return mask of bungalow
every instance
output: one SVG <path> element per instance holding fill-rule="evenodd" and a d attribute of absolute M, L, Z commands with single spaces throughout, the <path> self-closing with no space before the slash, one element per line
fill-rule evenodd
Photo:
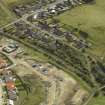
<path fill-rule="evenodd" d="M 4 71 L 3 70 L 3 75 L 5 80 L 7 91 L 8 98 L 9 100 L 13 100 L 13 101 L 17 99 L 17 94 L 16 87 L 14 82 L 14 78 L 11 71 L 10 72 Z M 11 105 L 11 104 L 10 103 L 10 105 Z"/>

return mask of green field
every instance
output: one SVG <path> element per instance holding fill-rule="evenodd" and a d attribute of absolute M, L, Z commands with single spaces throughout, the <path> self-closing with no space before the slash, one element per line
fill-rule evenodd
<path fill-rule="evenodd" d="M 92 53 L 97 55 L 98 56 L 102 56 L 104 53 L 105 49 L 104 45 L 105 47 L 105 39 L 104 41 L 105 37 L 105 0 L 94 0 L 97 2 L 94 4 L 82 5 L 78 7 L 73 8 L 73 9 L 62 14 L 57 17 L 61 22 L 68 25 L 73 25 L 71 26 L 77 27 L 82 30 L 88 32 L 90 36 L 89 35 L 89 39 L 93 45 L 92 46 L 92 50 L 90 50 Z"/>
<path fill-rule="evenodd" d="M 0 7 L 0 27 L 9 23 L 10 22 L 12 22 L 13 18 L 10 16 Z"/>
<path fill-rule="evenodd" d="M 99 96 L 99 97 L 91 99 L 93 100 L 87 105 L 105 105 L 105 97 L 103 96 Z"/>
<path fill-rule="evenodd" d="M 6 1 L 2 1 L 9 6 L 11 6 L 20 4 L 24 4 L 32 2 L 35 2 L 37 0 L 4 0 Z"/>
<path fill-rule="evenodd" d="M 16 17 L 14 16 L 15 15 L 10 12 L 12 11 L 9 11 L 8 7 L 4 4 L 2 0 L 0 2 L 0 27 L 2 27 L 2 26 L 7 24 L 13 21 L 13 19 L 14 21 Z"/>
<path fill-rule="evenodd" d="M 33 2 L 37 0 L 5 0 L 5 2 L 10 3 L 20 3 L 20 4 L 29 2 L 33 1 Z"/>
<path fill-rule="evenodd" d="M 23 85 L 25 86 L 22 87 L 21 85 L 18 86 L 19 94 L 19 98 L 15 103 L 15 105 L 39 105 L 40 103 L 45 101 L 45 96 L 46 98 L 45 93 L 45 87 L 43 83 L 37 76 L 33 75 L 27 75 L 23 77 L 21 77 L 21 78 L 24 84 Z M 26 88 L 24 89 L 22 88 L 24 87 Z"/>

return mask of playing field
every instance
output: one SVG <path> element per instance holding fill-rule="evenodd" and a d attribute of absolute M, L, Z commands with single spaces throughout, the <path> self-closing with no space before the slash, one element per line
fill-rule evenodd
<path fill-rule="evenodd" d="M 99 56 L 105 55 L 104 54 L 105 50 L 105 0 L 94 0 L 97 2 L 94 4 L 82 5 L 62 14 L 57 17 L 61 22 L 66 24 L 71 25 L 85 31 L 89 33 L 89 39 L 93 45 L 91 51 L 93 53 Z"/>

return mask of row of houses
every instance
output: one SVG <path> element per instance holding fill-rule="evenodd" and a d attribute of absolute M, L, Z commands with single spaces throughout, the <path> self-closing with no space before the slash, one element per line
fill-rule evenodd
<path fill-rule="evenodd" d="M 15 77 L 11 71 L 12 70 L 4 70 L 2 73 L 3 78 L 5 85 L 6 83 L 7 97 L 8 97 L 7 101 L 7 105 L 14 105 L 14 101 L 18 100 L 17 99 L 17 89 L 15 83 L 16 78 Z"/>
<path fill-rule="evenodd" d="M 72 7 L 73 7 L 74 4 L 81 4 L 84 2 L 81 0 L 74 0 L 68 1 L 70 0 L 66 0 L 62 2 L 57 4 L 52 7 L 50 7 L 42 11 L 41 11 L 38 13 L 29 17 L 28 18 L 27 20 L 31 22 L 35 25 L 39 27 L 44 30 L 49 31 L 51 34 L 59 36 L 65 35 L 65 37 L 68 41 L 69 40 L 73 41 L 73 44 L 72 45 L 77 48 L 79 49 L 84 48 L 82 49 L 86 48 L 90 47 L 89 46 L 87 42 L 85 40 L 81 39 L 80 39 L 77 37 L 72 33 L 67 31 L 65 33 L 65 31 L 63 32 L 56 23 L 52 24 L 48 24 L 46 20 L 50 17 L 53 16 L 54 16 L 60 13 L 61 12 L 62 12 L 71 8 Z M 71 7 L 69 6 L 71 5 Z M 41 20 L 43 21 L 40 21 Z"/>
<path fill-rule="evenodd" d="M 68 41 L 70 42 L 68 43 L 72 43 L 73 46 L 79 49 L 81 49 L 88 48 L 89 46 L 86 40 L 85 39 L 81 39 L 76 36 L 76 35 L 71 32 L 64 29 L 57 24 L 56 23 L 52 23 L 48 24 L 47 22 L 43 21 L 38 21 L 38 23 L 33 24 L 37 27 L 36 28 L 38 27 L 40 29 L 36 29 L 32 27 L 31 26 L 26 24 L 25 22 L 21 21 L 19 22 L 14 24 L 14 26 L 13 26 L 14 28 L 7 28 L 4 33 L 4 34 L 7 33 L 5 34 L 15 35 L 15 36 L 20 38 L 22 39 L 27 38 L 25 39 L 30 39 L 30 42 L 32 39 L 32 41 L 37 39 L 37 41 L 41 41 L 45 43 L 43 44 L 48 44 L 48 43 L 51 39 L 52 37 L 54 41 L 55 39 L 54 44 L 56 41 L 55 37 L 56 37 L 62 40 L 62 36 L 63 37 Z M 39 30 L 44 30 L 50 34 L 48 34 L 42 33 L 44 32 Z M 12 49 L 16 49 L 18 47 L 16 46 Z M 7 47 L 6 50 L 8 51 Z M 53 43 L 52 41 L 51 43 Z M 4 49 L 5 51 L 5 48 Z"/>
<path fill-rule="evenodd" d="M 26 23 L 20 21 L 20 22 L 15 23 L 13 27 L 15 28 L 9 28 L 11 29 L 7 30 L 9 35 L 10 32 L 13 35 L 15 35 L 19 37 L 25 39 L 23 38 L 33 39 L 31 40 L 36 39 L 37 39 L 37 38 L 41 40 L 45 39 L 49 40 L 50 36 L 50 33 L 52 36 L 52 34 L 57 36 L 58 37 L 63 35 L 68 41 L 70 39 L 73 43 L 74 46 L 79 49 L 83 48 L 87 48 L 88 47 L 88 43 L 84 40 L 78 38 L 72 33 L 67 31 L 63 31 L 55 24 L 51 25 L 53 24 L 47 24 L 47 22 L 45 21 L 42 22 L 40 21 L 37 22 L 37 26 L 40 28 L 49 32 L 49 36 L 48 34 L 47 37 L 43 38 L 40 37 L 43 37 L 44 35 L 44 33 L 39 31 L 40 30 L 34 29 L 30 26 L 28 24 L 24 24 Z M 35 19 L 36 17 L 36 19 L 39 18 L 39 19 L 46 18 L 46 19 L 48 18 L 51 13 L 52 15 L 52 11 L 59 12 L 63 11 L 68 8 L 69 10 L 69 6 L 75 4 L 73 3 L 80 4 L 81 4 L 82 1 L 80 0 L 65 0 L 63 1 L 60 2 L 62 3 L 58 3 L 56 4 L 52 7 L 47 8 L 46 10 L 42 11 L 37 14 L 36 14 L 33 16 L 31 17 Z M 6 47 L 8 48 L 4 48 L 4 51 L 11 52 L 11 51 L 10 47 Z M 36 26 L 36 23 L 35 24 Z M 13 49 L 12 50 L 13 52 Z"/>
<path fill-rule="evenodd" d="M 77 37 L 75 34 L 67 30 L 65 30 L 61 25 L 60 27 L 58 22 L 58 24 L 56 23 L 50 23 L 50 24 L 43 20 L 44 21 L 37 21 L 36 23 L 32 23 L 34 24 L 40 28 L 42 30 L 48 31 L 48 32 L 54 36 L 59 37 L 63 36 L 64 37 L 68 40 L 66 41 L 68 41 L 73 43 L 73 47 L 74 46 L 79 49 L 82 49 L 90 47 L 89 46 L 89 45 L 85 39 Z"/>
<path fill-rule="evenodd" d="M 63 12 L 72 8 L 77 5 L 79 5 L 83 3 L 82 0 L 61 0 L 61 2 L 57 3 L 56 4 L 51 6 L 51 7 L 46 8 L 46 9 L 41 11 L 33 16 L 32 18 L 35 19 L 47 19 L 49 17 L 57 15 Z"/>
<path fill-rule="evenodd" d="M 20 17 L 24 15 L 32 12 L 37 10 L 38 9 L 39 9 L 43 6 L 47 5 L 47 4 L 55 2 L 57 0 L 36 0 L 36 1 L 28 3 L 15 6 L 11 9 L 13 9 L 13 13 L 14 11 L 16 15 Z"/>
<path fill-rule="evenodd" d="M 82 2 L 85 0 L 60 0 L 62 1 L 54 0 L 38 0 L 38 1 L 26 4 L 18 5 L 13 7 L 13 11 L 17 14 L 16 15 L 21 17 L 22 16 L 26 14 L 28 14 L 37 10 L 37 9 L 41 9 L 41 7 L 47 5 L 48 4 L 55 3 L 54 5 L 50 5 L 52 6 L 46 9 L 47 10 L 46 13 L 47 15 L 47 11 L 50 15 L 53 14 L 58 14 L 63 11 L 67 10 L 75 6 L 80 5 L 85 2 Z"/>

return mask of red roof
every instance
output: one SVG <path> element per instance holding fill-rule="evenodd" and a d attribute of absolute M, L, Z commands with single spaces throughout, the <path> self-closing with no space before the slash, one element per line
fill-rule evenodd
<path fill-rule="evenodd" d="M 1 59 L 0 60 L 0 64 L 5 63 L 5 61 Z"/>
<path fill-rule="evenodd" d="M 15 83 L 11 81 L 7 82 L 6 85 L 8 90 L 12 90 L 15 89 Z"/>

